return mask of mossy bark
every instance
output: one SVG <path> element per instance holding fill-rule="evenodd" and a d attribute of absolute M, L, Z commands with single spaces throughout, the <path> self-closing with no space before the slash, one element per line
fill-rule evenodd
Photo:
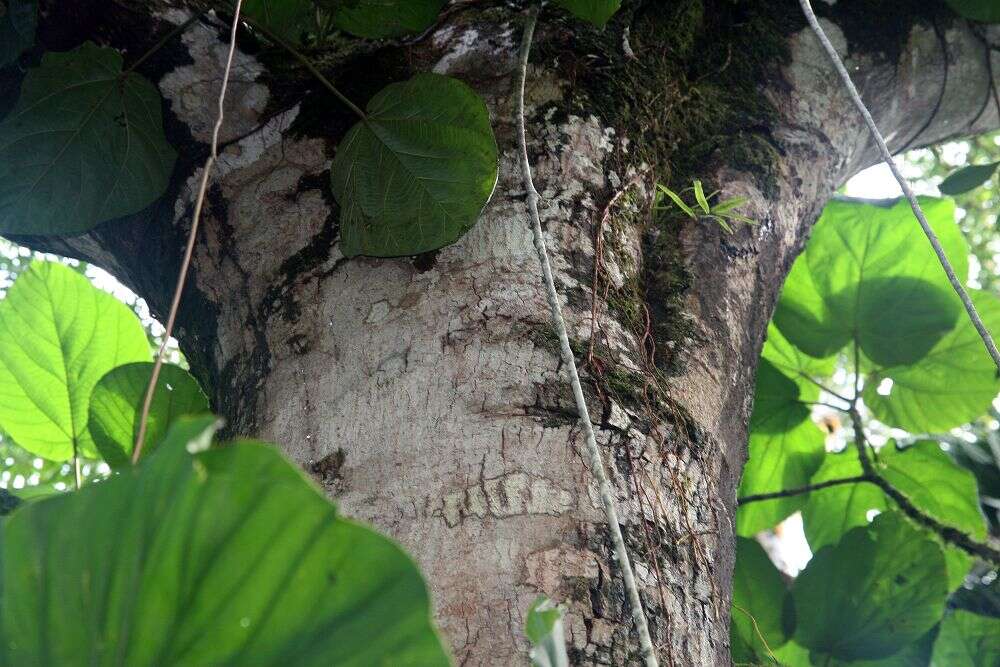
<path fill-rule="evenodd" d="M 180 318 L 179 341 L 233 432 L 270 438 L 315 475 L 348 515 L 372 521 L 410 549 L 428 577 L 442 629 L 460 664 L 523 664 L 522 615 L 539 591 L 568 604 L 568 637 L 575 664 L 632 664 L 637 657 L 620 578 L 613 562 L 551 330 L 528 228 L 514 152 L 511 83 L 522 17 L 505 2 L 464 4 L 423 37 L 408 43 L 344 44 L 319 57 L 345 91 L 361 104 L 383 84 L 432 68 L 470 82 L 490 105 L 502 155 L 499 188 L 476 228 L 456 245 L 425 256 L 391 260 L 345 259 L 338 249 L 338 210 L 328 188 L 330 158 L 353 118 L 282 54 L 244 32 L 227 145 L 212 189 Z M 757 357 L 782 280 L 826 199 L 840 183 L 875 159 L 861 126 L 790 0 L 748 2 L 725 0 L 629 1 L 603 33 L 546 10 L 530 75 L 530 148 L 558 282 L 652 625 L 663 665 L 725 664 L 728 660 L 728 601 L 733 554 L 734 495 L 745 457 L 746 429 Z M 970 26 L 916 3 L 911 14 L 891 13 L 892 43 L 867 35 L 849 10 L 827 9 L 832 31 L 896 149 L 997 126 L 998 110 L 981 105 L 987 87 L 984 49 Z M 204 152 L 223 28 L 208 21 L 146 63 L 142 71 L 165 91 L 169 136 L 183 153 L 169 194 L 149 210 L 75 239 L 23 239 L 36 247 L 77 255 L 104 265 L 148 299 L 155 314 L 164 315 L 190 214 L 192 189 Z M 718 225 L 652 209 L 656 182 L 682 190 L 693 178 L 749 201 L 743 212 L 759 224 L 726 233 Z M 59 30 L 60 45 L 93 37 L 136 52 L 180 15 L 106 3 L 78 32 Z M 46 3 L 46 23 L 61 26 L 74 2 Z M 952 57 L 941 58 L 939 34 L 944 34 Z"/>

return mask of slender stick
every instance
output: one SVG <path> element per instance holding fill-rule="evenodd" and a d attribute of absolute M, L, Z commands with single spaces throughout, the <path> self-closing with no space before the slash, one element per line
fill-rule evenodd
<path fill-rule="evenodd" d="M 937 534 L 943 541 L 958 547 L 967 553 L 995 565 L 1000 565 L 1000 550 L 988 544 L 979 542 L 963 531 L 940 522 L 915 506 L 911 500 L 877 472 L 867 456 L 867 442 L 860 416 L 854 407 L 851 412 L 854 429 L 854 440 L 859 461 L 865 475 L 870 477 L 870 482 L 878 486 L 888 497 L 894 501 L 901 511 L 917 523 Z"/>
<path fill-rule="evenodd" d="M 265 26 L 249 20 L 247 22 L 255 29 L 286 51 L 295 58 L 326 88 L 340 101 L 358 116 L 362 120 L 366 120 L 367 116 L 364 111 L 355 104 L 335 87 L 331 81 L 304 55 L 293 46 Z"/>
<path fill-rule="evenodd" d="M 957 276 L 946 254 L 920 206 L 916 196 L 901 173 L 871 115 L 861 98 L 847 70 L 832 44 L 821 27 L 811 6 L 810 0 L 800 0 L 800 4 L 811 28 L 818 38 L 840 77 L 851 98 L 861 114 L 880 151 L 882 159 L 887 165 L 901 188 L 925 234 L 940 262 L 952 286 L 964 305 L 968 315 L 983 341 L 1000 374 L 1000 353 L 988 329 L 982 320 L 968 293 Z"/>
<path fill-rule="evenodd" d="M 774 492 L 751 495 L 737 499 L 737 505 L 740 506 L 755 502 L 796 496 L 831 487 L 841 485 L 868 482 L 875 483 L 874 479 L 870 476 L 865 474 L 846 478 L 833 479 L 814 484 Z"/>
<path fill-rule="evenodd" d="M 140 66 L 150 57 L 160 50 L 171 40 L 178 35 L 184 32 L 204 15 L 204 11 L 199 11 L 192 14 L 192 16 L 182 23 L 176 26 L 165 35 L 155 44 L 151 47 L 130 66 L 123 72 L 123 75 L 133 72 Z"/>
<path fill-rule="evenodd" d="M 611 487 L 606 475 L 602 458 L 593 429 L 578 373 L 575 358 L 570 346 L 565 322 L 562 315 L 546 247 L 538 209 L 539 196 L 533 183 L 527 148 L 524 101 L 525 87 L 532 40 L 537 22 L 539 9 L 535 7 L 531 10 L 526 23 L 520 51 L 517 96 L 517 126 L 522 174 L 527 195 L 527 206 L 530 214 L 535 247 L 543 273 L 552 320 L 558 334 L 563 362 L 569 374 L 581 425 L 584 431 L 591 470 L 599 485 L 602 503 L 614 549 L 614 555 L 622 572 L 646 667 L 659 667 L 630 561 L 624 542 L 614 504 Z"/>
<path fill-rule="evenodd" d="M 219 96 L 217 117 L 213 130 L 210 155 L 206 160 L 196 200 L 191 227 L 168 317 L 161 345 L 159 349 L 145 396 L 132 459 L 133 465 L 138 462 L 142 452 L 149 414 L 158 379 L 164 360 L 166 349 L 173 330 L 194 249 L 200 219 L 211 172 L 217 158 L 219 136 L 224 117 L 224 106 L 236 45 L 236 35 L 243 0 L 237 0 L 231 27 L 229 49 Z"/>

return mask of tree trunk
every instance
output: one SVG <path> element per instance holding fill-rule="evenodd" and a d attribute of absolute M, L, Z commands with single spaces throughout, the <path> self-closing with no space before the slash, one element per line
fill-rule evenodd
<path fill-rule="evenodd" d="M 532 599 L 541 592 L 568 606 L 568 639 L 574 664 L 635 664 L 635 636 L 552 328 L 532 244 L 513 132 L 512 78 L 523 16 L 499 2 L 455 4 L 431 32 L 412 41 L 342 49 L 324 63 L 348 95 L 362 105 L 381 85 L 430 69 L 464 79 L 484 96 L 491 110 L 501 154 L 499 185 L 479 224 L 458 243 L 433 254 L 401 259 L 344 259 L 338 248 L 338 208 L 329 191 L 329 164 L 352 116 L 285 57 L 243 34 L 223 137 L 227 145 L 214 177 L 176 336 L 232 433 L 271 439 L 313 475 L 347 515 L 371 522 L 400 541 L 418 561 L 431 587 L 437 619 L 459 665 L 525 664 L 523 617 Z M 727 0 L 630 1 L 602 34 L 546 10 L 529 75 L 529 145 L 557 282 L 658 651 L 663 665 L 729 664 L 728 623 L 735 494 L 743 464 L 757 358 L 781 282 L 833 189 L 877 157 L 862 125 L 792 0 L 734 3 Z M 894 150 L 996 127 L 1000 119 L 989 81 L 987 40 L 1000 41 L 1000 31 L 977 31 L 929 2 L 903 2 L 884 13 L 817 2 L 830 32 Z M 170 193 L 155 207 L 76 239 L 22 239 L 32 245 L 90 259 L 116 273 L 165 317 L 212 122 L 224 48 L 222 23 L 199 23 L 143 66 L 167 99 L 169 136 L 183 153 Z M 96 17 L 62 42 L 63 48 L 90 36 L 137 53 L 186 15 L 178 9 L 139 15 L 112 3 L 50 3 L 49 32 L 66 23 L 70 6 L 89 4 Z M 682 188 L 697 177 L 730 196 L 750 197 L 744 212 L 760 224 L 727 233 L 714 223 L 650 210 L 655 181 Z"/>

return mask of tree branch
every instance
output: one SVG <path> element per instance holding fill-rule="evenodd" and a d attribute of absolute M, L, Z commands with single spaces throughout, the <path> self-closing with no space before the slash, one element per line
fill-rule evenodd
<path fill-rule="evenodd" d="M 737 499 L 737 505 L 742 506 L 750 503 L 781 498 L 792 497 L 831 487 L 840 485 L 866 482 L 877 483 L 870 475 L 865 474 L 852 477 L 834 479 L 822 482 L 769 493 L 750 495 Z"/>

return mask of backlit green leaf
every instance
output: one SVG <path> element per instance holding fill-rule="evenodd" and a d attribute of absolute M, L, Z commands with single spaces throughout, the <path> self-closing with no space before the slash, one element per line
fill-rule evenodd
<path fill-rule="evenodd" d="M 1000 22 L 1000 5 L 994 0 L 946 0 L 946 3 L 958 14 L 966 18 L 978 21 L 990 23 Z"/>
<path fill-rule="evenodd" d="M 967 192 L 982 185 L 990 179 L 1000 166 L 1000 161 L 984 165 L 970 165 L 957 170 L 944 179 L 938 189 L 944 194 L 953 196 Z"/>
<path fill-rule="evenodd" d="M 330 12 L 334 24 L 339 28 L 357 36 L 375 39 L 396 37 L 408 34 L 421 32 L 432 26 L 448 0 L 321 0 L 320 4 Z"/>
<path fill-rule="evenodd" d="M 985 520 L 980 510 L 976 480 L 970 472 L 956 465 L 936 442 L 924 441 L 902 449 L 891 443 L 880 449 L 874 466 L 879 473 L 924 513 L 979 540 L 984 539 L 986 534 Z M 834 544 L 851 528 L 867 525 L 870 512 L 895 509 L 896 505 L 873 483 L 858 483 L 830 487 L 811 493 L 803 511 L 804 530 L 811 548 L 815 551 L 827 545 Z M 812 479 L 812 483 L 858 476 L 862 471 L 855 452 L 853 448 L 846 452 L 827 456 L 823 466 Z M 945 551 L 950 591 L 962 583 L 972 564 L 971 558 L 958 547 L 948 546 Z"/>
<path fill-rule="evenodd" d="M 445 666 L 449 662 L 431 625 L 428 593 L 416 567 L 397 545 L 367 528 L 336 516 L 335 507 L 294 467 L 271 446 L 245 442 L 200 452 L 211 433 L 212 418 L 178 422 L 161 448 L 141 465 L 78 492 L 26 504 L 0 526 L 2 533 L 2 665 L 244 665 Z"/>
<path fill-rule="evenodd" d="M 866 382 L 863 392 L 864 402 L 875 418 L 889 425 L 917 433 L 942 432 L 969 422 L 985 414 L 1000 389 L 995 367 L 972 323 L 963 314 L 955 328 L 944 337 L 917 363 L 905 366 L 892 366 L 873 369 Z M 1000 299 L 989 293 L 972 290 L 971 296 L 986 326 L 992 331 L 1000 331 Z"/>
<path fill-rule="evenodd" d="M 566 649 L 563 624 L 564 610 L 542 594 L 536 598 L 529 609 L 525 622 L 525 634 L 532 646 L 530 656 L 533 667 L 569 667 L 569 660 Z"/>
<path fill-rule="evenodd" d="M 933 662 L 934 666 L 949 667 L 994 667 L 1000 663 L 1000 619 L 975 614 L 961 610 L 955 610 L 944 618 L 940 632 L 934 645 Z"/>
<path fill-rule="evenodd" d="M 622 0 L 556 0 L 556 4 L 566 9 L 579 18 L 590 22 L 598 27 L 604 27 L 607 22 L 620 8 Z"/>
<path fill-rule="evenodd" d="M 142 407 L 154 364 L 149 361 L 122 365 L 105 374 L 96 385 L 90 399 L 88 428 L 100 454 L 109 465 L 116 467 L 129 464 L 137 436 Z M 144 455 L 149 455 L 165 434 L 170 423 L 181 416 L 209 413 L 208 401 L 195 379 L 186 371 L 178 366 L 164 365 L 161 370 L 148 419 L 143 451 Z"/>
<path fill-rule="evenodd" d="M 27 72 L 17 105 L 0 125 L 0 233 L 45 235 L 81 233 L 104 221 L 140 211 L 164 194 L 176 155 L 163 136 L 161 98 L 156 88 L 136 73 L 122 73 L 122 58 L 116 51 L 86 43 L 72 52 L 46 54 L 40 66 Z"/>
<path fill-rule="evenodd" d="M 730 636 L 732 656 L 734 663 L 768 664 L 770 652 L 783 645 L 787 639 L 783 620 L 788 593 L 781 575 L 762 548 L 755 540 L 738 537 L 736 547 L 736 561 L 733 582 Z"/>
<path fill-rule="evenodd" d="M 34 45 L 38 11 L 37 0 L 6 0 L 6 12 L 0 15 L 0 68 L 14 61 L 26 50 Z M 5 8 L 0 4 L 0 10 Z"/>
<path fill-rule="evenodd" d="M 51 460 L 67 460 L 73 456 L 74 441 L 83 453 L 94 457 L 97 453 L 87 428 L 89 402 L 93 388 L 103 375 L 120 364 L 150 359 L 149 343 L 138 319 L 130 309 L 111 295 L 93 287 L 86 278 L 66 266 L 51 262 L 35 262 L 19 276 L 0 304 L 0 428 L 28 451 Z"/>
<path fill-rule="evenodd" d="M 812 651 L 843 660 L 876 659 L 887 657 L 919 639 L 935 625 L 942 615 L 947 594 L 946 570 L 943 552 L 935 541 L 896 512 L 878 515 L 871 525 L 850 530 L 837 545 L 820 549 L 798 577 L 792 589 L 796 615 L 795 641 Z"/>
<path fill-rule="evenodd" d="M 818 222 L 805 252 L 796 261 L 784 287 L 773 319 L 787 339 L 809 355 L 822 358 L 831 355 L 855 338 L 864 354 L 880 363 L 903 364 L 918 360 L 957 320 L 962 307 L 951 293 L 951 286 L 905 200 L 888 207 L 836 200 L 829 203 Z M 950 200 L 922 198 L 922 205 L 959 277 L 968 274 L 968 246 L 954 220 L 954 203 Z"/>
<path fill-rule="evenodd" d="M 388 85 L 368 103 L 368 118 L 354 126 L 341 141 L 332 168 L 332 189 L 341 207 L 341 244 L 344 255 L 399 256 L 427 252 L 453 243 L 474 225 L 496 186 L 498 170 L 497 149 L 485 104 L 468 86 L 454 79 L 434 74 L 420 74 L 406 82 Z"/>
<path fill-rule="evenodd" d="M 836 362 L 836 356 L 821 358 L 812 357 L 804 353 L 788 341 L 772 321 L 768 326 L 767 336 L 761 356 L 770 362 L 785 375 L 794 379 L 801 380 L 808 377 L 820 381 L 824 380 L 834 373 Z"/>

